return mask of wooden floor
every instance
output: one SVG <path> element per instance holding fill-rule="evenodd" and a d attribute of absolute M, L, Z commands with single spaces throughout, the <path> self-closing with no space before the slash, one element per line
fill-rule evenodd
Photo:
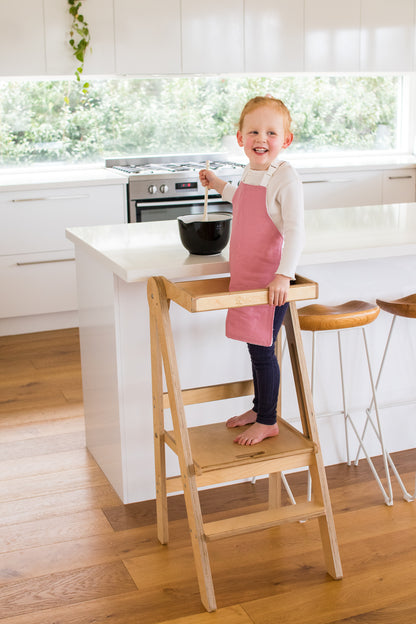
<path fill-rule="evenodd" d="M 325 572 L 317 525 L 314 521 L 292 524 L 242 537 L 214 542 L 209 547 L 218 607 L 217 613 L 206 614 L 200 602 L 182 496 L 170 499 L 170 545 L 161 547 L 156 538 L 154 501 L 123 506 L 85 448 L 78 333 L 70 330 L 0 338 L 0 624 L 150 624 L 168 621 L 172 624 L 341 624 L 412 624 L 416 618 L 416 503 L 405 503 L 397 491 L 394 507 L 386 507 L 364 461 L 358 467 L 332 466 L 327 471 L 345 579 L 332 581 Z M 202 492 L 203 512 L 213 519 L 226 516 L 233 507 L 259 509 L 265 504 L 266 488 L 264 480 Z M 416 469 L 416 450 L 394 455 L 409 486 L 413 489 Z M 306 489 L 303 473 L 290 477 L 295 492 L 301 497 Z"/>

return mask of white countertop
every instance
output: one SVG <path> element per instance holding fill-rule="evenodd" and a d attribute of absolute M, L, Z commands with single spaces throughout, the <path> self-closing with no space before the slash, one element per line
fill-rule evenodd
<path fill-rule="evenodd" d="M 169 279 L 188 278 L 225 273 L 229 272 L 228 255 L 228 246 L 221 255 L 211 256 L 190 255 L 181 244 L 176 220 L 147 223 L 121 224 L 110 226 L 78 227 L 66 229 L 67 238 L 75 244 L 98 259 L 114 273 L 127 282 L 146 281 L 151 275 L 163 275 Z M 416 254 L 416 203 L 312 210 L 305 211 L 306 242 L 299 266 Z"/>
<path fill-rule="evenodd" d="M 127 184 L 128 180 L 127 176 L 110 169 L 103 167 L 83 165 L 71 167 L 65 166 L 49 168 L 42 166 L 35 166 L 18 169 L 0 169 L 0 191 L 12 191 L 31 190 L 41 188 L 47 188 L 77 186 L 90 186 L 112 184 Z"/>

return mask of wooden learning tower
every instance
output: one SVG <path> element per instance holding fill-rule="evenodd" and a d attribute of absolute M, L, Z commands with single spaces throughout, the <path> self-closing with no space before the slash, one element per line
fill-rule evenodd
<path fill-rule="evenodd" d="M 208 611 L 216 611 L 216 603 L 207 545 L 210 541 L 269 528 L 283 523 L 317 518 L 319 526 L 327 572 L 336 580 L 343 577 L 326 477 L 317 431 L 310 387 L 302 344 L 296 305 L 296 301 L 317 298 L 318 284 L 297 275 L 289 290 L 289 304 L 284 323 L 300 414 L 302 433 L 278 415 L 279 435 L 265 440 L 254 446 L 240 446 L 234 443 L 235 431 L 226 428 L 224 422 L 188 428 L 184 406 L 253 394 L 253 384 L 250 380 L 186 389 L 181 389 L 169 312 L 171 301 L 192 313 L 267 303 L 267 289 L 236 292 L 228 292 L 229 278 L 213 278 L 182 282 L 172 282 L 163 277 L 151 277 L 148 283 L 148 297 L 150 314 L 157 519 L 158 538 L 163 545 L 168 542 L 167 494 L 183 490 L 193 551 L 202 603 Z M 250 478 L 269 474 L 269 492 L 268 509 L 261 511 L 210 522 L 203 522 L 198 492 L 200 487 Z M 281 506 L 281 472 L 308 466 L 312 482 L 312 498 L 306 502 Z M 180 476 L 166 478 L 165 455 L 165 443 L 173 450 L 179 459 Z M 170 409 L 173 425 L 173 431 L 165 430 L 164 409 Z M 163 388 L 163 370 L 168 391 Z"/>

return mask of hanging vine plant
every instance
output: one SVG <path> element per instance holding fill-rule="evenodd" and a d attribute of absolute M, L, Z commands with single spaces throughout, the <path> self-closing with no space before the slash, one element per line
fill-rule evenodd
<path fill-rule="evenodd" d="M 74 72 L 77 80 L 81 82 L 81 78 L 83 71 L 86 53 L 90 45 L 90 40 L 91 38 L 88 24 L 81 12 L 82 8 L 82 0 L 67 0 L 69 7 L 69 12 L 72 18 L 72 22 L 70 30 L 70 35 L 69 44 L 71 47 L 75 58 L 79 64 Z M 84 82 L 82 86 L 83 93 L 86 94 L 90 83 Z"/>

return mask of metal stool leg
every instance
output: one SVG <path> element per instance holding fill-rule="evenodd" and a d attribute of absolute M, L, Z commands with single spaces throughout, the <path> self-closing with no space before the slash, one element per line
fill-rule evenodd
<path fill-rule="evenodd" d="M 389 452 L 385 451 L 387 460 L 391 470 L 396 479 L 397 480 L 402 492 L 404 500 L 411 502 L 416 500 L 416 483 L 415 486 L 415 491 L 413 495 L 407 490 L 399 473 L 391 457 Z M 397 316 L 393 314 L 393 317 L 388 335 L 376 381 L 375 386 L 375 390 L 377 391 L 386 358 Z M 373 397 L 366 411 L 367 415 L 366 426 L 371 420 L 371 411 L 375 406 Z M 361 444 L 357 453 L 357 458 L 361 447 Z M 362 434 L 365 435 L 365 429 Z"/>
<path fill-rule="evenodd" d="M 372 393 L 372 403 L 374 407 L 375 415 L 375 422 L 370 413 L 367 409 L 366 414 L 366 419 L 362 433 L 360 434 L 355 425 L 349 413 L 346 413 L 346 421 L 351 427 L 359 443 L 355 464 L 357 465 L 360 451 L 363 451 L 375 479 L 382 493 L 386 504 L 390 507 L 393 503 L 393 495 L 390 475 L 388 458 L 384 443 L 377 402 L 376 393 L 376 388 L 373 377 L 365 329 L 366 328 L 362 327 L 362 333 L 365 350 Z M 387 490 L 385 489 L 377 472 L 373 462 L 365 446 L 364 439 L 367 429 L 368 424 L 371 425 L 379 441 L 381 448 L 387 484 Z"/>
<path fill-rule="evenodd" d="M 344 378 L 344 370 L 342 353 L 341 334 L 340 329 L 337 332 L 338 345 L 339 357 L 339 365 L 342 396 L 342 401 L 343 409 L 342 411 L 344 419 L 344 426 L 346 447 L 347 459 L 347 465 L 351 465 L 349 446 L 349 439 L 347 422 L 348 422 L 349 415 L 347 412 L 347 406 L 345 389 Z"/>

